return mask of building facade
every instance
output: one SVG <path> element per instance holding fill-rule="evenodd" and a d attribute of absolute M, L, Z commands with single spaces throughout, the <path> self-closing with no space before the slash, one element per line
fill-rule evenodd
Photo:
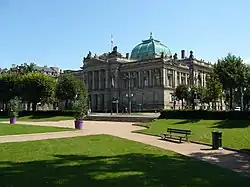
<path fill-rule="evenodd" d="M 117 47 L 114 47 L 112 52 L 103 54 L 99 56 L 97 55 L 92 56 L 91 52 L 83 59 L 82 74 L 82 80 L 89 91 L 89 106 L 92 111 L 97 111 L 101 112 L 110 111 L 114 112 L 128 110 L 133 112 L 138 111 L 150 111 L 166 109 L 173 107 L 175 88 L 180 84 L 205 86 L 207 75 L 212 69 L 212 64 L 195 58 L 193 53 L 191 50 L 187 58 L 184 50 L 181 50 L 181 55 L 179 59 L 177 53 L 173 55 L 167 46 L 155 39 L 150 34 L 150 38 L 135 46 L 130 55 L 127 52 L 125 56 L 118 52 Z"/>

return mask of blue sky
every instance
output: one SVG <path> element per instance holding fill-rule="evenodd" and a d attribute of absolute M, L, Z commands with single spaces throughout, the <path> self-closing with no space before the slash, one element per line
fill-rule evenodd
<path fill-rule="evenodd" d="M 148 38 L 150 32 L 153 32 L 153 37 L 168 46 L 173 53 L 177 52 L 179 55 L 181 49 L 190 50 L 194 50 L 194 55 L 205 60 L 215 60 L 220 57 L 225 56 L 230 52 L 245 59 L 250 59 L 250 52 L 249 48 L 250 40 L 250 14 L 249 9 L 250 5 L 250 1 L 246 0 L 159 0 L 76 0 L 0 0 L 0 68 L 9 67 L 14 63 L 15 64 L 34 62 L 40 65 L 57 66 L 63 69 L 79 69 L 82 63 L 82 57 L 86 55 L 89 50 L 98 54 L 109 51 L 111 47 L 110 42 L 112 33 L 119 51 L 123 53 L 131 52 L 132 48 L 143 40 Z"/>

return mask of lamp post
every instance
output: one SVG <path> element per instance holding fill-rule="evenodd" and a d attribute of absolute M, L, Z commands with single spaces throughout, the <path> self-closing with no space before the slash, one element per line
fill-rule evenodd
<path fill-rule="evenodd" d="M 128 94 L 127 92 L 126 96 L 128 99 L 128 110 L 129 114 L 131 114 L 132 106 L 131 99 L 133 96 L 133 94 L 131 92 L 131 87 L 130 82 L 131 78 L 130 73 L 129 71 L 128 75 L 125 76 L 125 77 L 128 81 Z"/>
<path fill-rule="evenodd" d="M 111 116 L 113 113 L 113 98 L 112 93 L 113 89 L 115 86 L 115 82 L 116 80 L 114 79 L 119 77 L 116 77 L 116 75 L 118 71 L 119 67 L 117 67 L 113 70 L 116 72 L 112 72 L 112 70 L 110 67 L 110 79 L 111 77 L 110 81 L 111 79 L 110 84 L 110 106 Z M 118 98 L 116 102 L 120 102 L 118 100 Z"/>
<path fill-rule="evenodd" d="M 239 88 L 241 89 L 241 111 L 243 111 L 244 105 L 244 93 L 246 90 L 245 86 L 243 89 L 243 87 Z"/>
<path fill-rule="evenodd" d="M 171 94 L 171 95 L 173 102 L 173 108 L 175 111 L 176 103 L 176 96 L 173 94 Z"/>
<path fill-rule="evenodd" d="M 240 90 L 240 96 L 241 96 L 240 100 L 241 106 L 240 110 L 243 111 L 244 105 L 244 93 L 246 90 L 246 88 L 241 86 L 239 92 Z M 239 89 L 235 88 L 235 92 L 239 91 L 237 90 Z"/>

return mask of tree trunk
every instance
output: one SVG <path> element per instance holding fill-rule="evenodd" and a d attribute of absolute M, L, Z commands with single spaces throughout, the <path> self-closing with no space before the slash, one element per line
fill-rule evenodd
<path fill-rule="evenodd" d="M 193 99 L 192 105 L 192 109 L 195 110 L 195 103 Z"/>
<path fill-rule="evenodd" d="M 7 102 L 3 101 L 3 111 L 6 111 L 6 103 Z"/>
<path fill-rule="evenodd" d="M 32 111 L 36 111 L 37 102 L 33 102 L 32 105 Z"/>
<path fill-rule="evenodd" d="M 65 109 L 67 109 L 68 105 L 68 100 L 66 100 L 65 103 Z"/>
<path fill-rule="evenodd" d="M 27 111 L 31 111 L 31 102 L 28 102 L 27 105 Z"/>
<path fill-rule="evenodd" d="M 182 110 L 184 106 L 184 102 L 182 98 Z"/>
<path fill-rule="evenodd" d="M 223 98 L 221 96 L 220 101 L 220 110 L 223 110 Z"/>
<path fill-rule="evenodd" d="M 231 111 L 233 107 L 233 88 L 230 88 L 230 104 L 229 107 Z"/>

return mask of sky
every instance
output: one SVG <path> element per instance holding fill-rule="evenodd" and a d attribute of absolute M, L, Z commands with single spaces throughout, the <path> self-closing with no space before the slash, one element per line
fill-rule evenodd
<path fill-rule="evenodd" d="M 150 32 L 153 32 L 153 37 L 169 47 L 172 53 L 176 53 L 180 56 L 180 51 L 184 49 L 188 52 L 192 49 L 195 57 L 209 61 L 215 61 L 219 58 L 226 56 L 229 52 L 245 60 L 250 62 L 250 52 L 249 48 L 250 42 L 250 0 L 244 0 L 133 0 L 55 0 L 0 0 L 0 68 L 11 67 L 12 64 L 18 64 L 34 62 L 39 65 L 56 66 L 62 69 L 79 69 L 82 64 L 82 59 L 90 51 L 94 54 L 101 54 L 111 50 L 111 34 L 114 38 L 114 42 L 118 49 L 122 54 L 131 53 L 132 49 L 143 40 L 149 38 Z"/>

